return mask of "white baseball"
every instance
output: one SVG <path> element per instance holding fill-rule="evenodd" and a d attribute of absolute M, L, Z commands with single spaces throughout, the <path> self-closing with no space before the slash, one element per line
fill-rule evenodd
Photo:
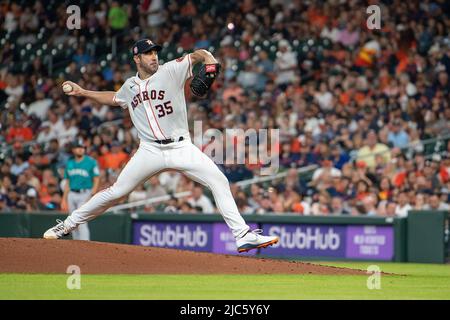
<path fill-rule="evenodd" d="M 66 93 L 68 93 L 72 91 L 73 89 L 73 87 L 69 84 L 65 84 L 63 87 L 63 91 Z"/>

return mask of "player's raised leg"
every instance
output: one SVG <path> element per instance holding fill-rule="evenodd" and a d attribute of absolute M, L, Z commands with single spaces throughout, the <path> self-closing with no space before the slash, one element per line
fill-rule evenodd
<path fill-rule="evenodd" d="M 66 218 L 64 222 L 60 222 L 55 226 L 46 231 L 43 237 L 47 239 L 57 239 L 67 235 L 80 225 L 89 221 L 100 215 L 110 207 L 114 205 L 118 200 L 132 191 L 141 183 L 157 172 L 163 169 L 164 161 L 161 151 L 158 148 L 149 146 L 143 147 L 142 144 L 125 166 L 119 175 L 116 181 L 112 186 L 97 193 L 88 201 L 79 208 L 72 212 L 70 216 Z"/>
<path fill-rule="evenodd" d="M 209 188 L 212 192 L 216 205 L 233 234 L 236 239 L 239 252 L 243 252 L 258 248 L 266 247 L 278 242 L 278 238 L 271 236 L 264 236 L 260 234 L 260 230 L 253 230 L 252 232 L 239 212 L 236 204 L 231 192 L 228 180 L 213 161 L 190 142 L 186 142 L 182 148 L 177 148 L 170 151 L 174 153 L 170 158 L 171 162 L 170 165 L 181 171 L 194 180 Z"/>

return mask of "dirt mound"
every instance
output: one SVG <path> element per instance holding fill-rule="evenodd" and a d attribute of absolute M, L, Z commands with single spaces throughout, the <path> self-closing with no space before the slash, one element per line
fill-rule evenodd
<path fill-rule="evenodd" d="M 12 238 L 0 238 L 0 272 L 7 273 L 66 273 L 68 265 L 76 265 L 80 267 L 83 274 L 316 274 L 339 275 L 365 275 L 365 271 L 325 266 L 307 263 L 226 255 L 160 248 L 107 243 L 66 240 L 55 240 Z"/>

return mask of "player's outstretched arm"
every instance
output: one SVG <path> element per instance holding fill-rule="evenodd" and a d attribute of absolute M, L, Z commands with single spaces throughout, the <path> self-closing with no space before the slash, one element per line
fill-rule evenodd
<path fill-rule="evenodd" d="M 61 85 L 65 93 L 70 96 L 80 96 L 88 98 L 96 101 L 101 104 L 115 106 L 120 106 L 114 99 L 115 91 L 93 91 L 87 90 L 75 83 L 70 81 L 66 81 Z"/>

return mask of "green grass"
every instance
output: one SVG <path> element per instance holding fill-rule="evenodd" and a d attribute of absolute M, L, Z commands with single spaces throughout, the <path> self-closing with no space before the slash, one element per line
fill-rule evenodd
<path fill-rule="evenodd" d="M 16 274 L 0 274 L 0 299 L 190 299 L 249 299 L 253 300 L 268 299 L 450 299 L 450 265 L 442 265 L 382 263 L 374 263 L 386 272 L 406 275 L 381 276 L 381 290 L 368 290 L 366 284 L 367 276 L 272 275 L 125 275 L 81 275 L 81 290 L 69 290 L 66 286 L 68 275 Z M 370 263 L 328 262 L 323 264 L 353 268 L 366 269 Z"/>

